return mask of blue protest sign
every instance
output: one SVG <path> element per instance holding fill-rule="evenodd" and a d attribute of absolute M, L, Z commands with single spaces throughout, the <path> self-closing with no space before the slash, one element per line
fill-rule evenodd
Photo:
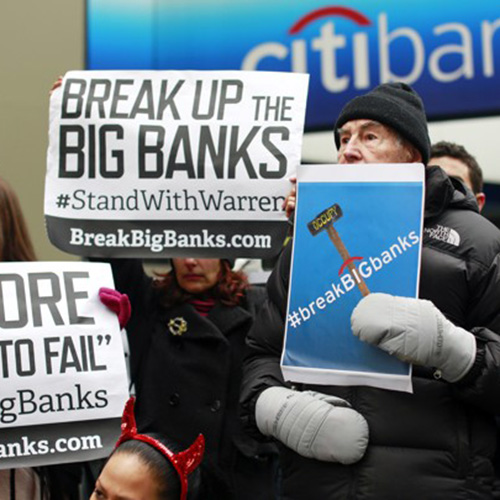
<path fill-rule="evenodd" d="M 419 164 L 401 165 L 301 166 L 298 173 L 298 191 L 291 279 L 287 316 L 286 335 L 282 360 L 282 370 L 287 380 L 319 384 L 364 385 L 400 390 L 411 391 L 410 367 L 375 347 L 363 343 L 351 334 L 350 319 L 352 311 L 361 298 L 371 292 L 383 292 L 400 296 L 417 297 L 418 287 L 423 213 L 424 167 Z"/>

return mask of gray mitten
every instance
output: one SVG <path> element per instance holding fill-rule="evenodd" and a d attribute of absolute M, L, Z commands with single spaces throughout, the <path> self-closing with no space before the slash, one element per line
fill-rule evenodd
<path fill-rule="evenodd" d="M 444 379 L 449 382 L 456 382 L 466 375 L 474 363 L 476 355 L 476 341 L 473 334 L 452 324 L 429 300 L 400 297 L 379 293 L 374 293 L 364 297 L 358 304 L 351 315 L 351 323 L 353 334 L 362 340 L 378 347 L 404 361 L 424 366 L 437 368 Z"/>
<path fill-rule="evenodd" d="M 351 464 L 360 460 L 363 456 L 368 443 L 368 424 L 361 414 L 349 407 L 349 403 L 342 399 L 314 392 L 300 392 L 282 387 L 272 387 L 263 391 L 256 402 L 256 420 L 259 430 L 265 435 L 274 437 L 302 456 L 319 460 L 347 464 Z"/>

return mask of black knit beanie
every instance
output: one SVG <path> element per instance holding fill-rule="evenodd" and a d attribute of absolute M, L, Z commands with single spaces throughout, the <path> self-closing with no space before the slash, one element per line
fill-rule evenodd
<path fill-rule="evenodd" d="M 337 149 L 341 146 L 338 131 L 347 121 L 359 119 L 372 119 L 390 127 L 400 134 L 419 150 L 422 156 L 422 162 L 426 165 L 430 157 L 430 143 L 424 106 L 420 97 L 408 84 L 397 82 L 381 84 L 366 94 L 354 98 L 345 105 L 338 118 L 334 128 L 334 132 Z"/>

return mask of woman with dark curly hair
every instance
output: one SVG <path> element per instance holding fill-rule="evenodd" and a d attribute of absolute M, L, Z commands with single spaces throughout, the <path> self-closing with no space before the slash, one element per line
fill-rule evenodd
<path fill-rule="evenodd" d="M 131 376 L 137 399 L 135 412 L 139 431 L 145 433 L 154 432 L 172 436 L 183 446 L 187 447 L 201 432 L 206 439 L 205 464 L 211 470 L 211 476 L 218 485 L 213 497 L 220 500 L 224 498 L 241 500 L 258 498 L 264 500 L 276 498 L 273 490 L 276 456 L 273 445 L 259 443 L 242 431 L 238 414 L 239 391 L 245 339 L 265 295 L 264 289 L 250 286 L 244 274 L 231 270 L 231 261 L 220 259 L 173 258 L 171 271 L 153 278 L 145 274 L 141 261 L 126 259 L 111 259 L 116 290 L 128 295 L 132 306 L 132 313 L 127 329 L 130 352 Z"/>

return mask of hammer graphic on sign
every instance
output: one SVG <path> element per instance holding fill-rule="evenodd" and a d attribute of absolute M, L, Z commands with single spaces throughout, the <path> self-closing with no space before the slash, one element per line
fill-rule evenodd
<path fill-rule="evenodd" d="M 319 214 L 311 221 L 307 225 L 308 228 L 312 235 L 315 236 L 322 231 L 326 229 L 327 232 L 330 239 L 333 243 L 350 272 L 363 297 L 370 293 L 368 288 L 362 277 L 357 272 L 354 264 L 348 252 L 337 231 L 334 227 L 334 223 L 343 216 L 342 210 L 338 204 L 335 204 L 330 207 Z"/>

